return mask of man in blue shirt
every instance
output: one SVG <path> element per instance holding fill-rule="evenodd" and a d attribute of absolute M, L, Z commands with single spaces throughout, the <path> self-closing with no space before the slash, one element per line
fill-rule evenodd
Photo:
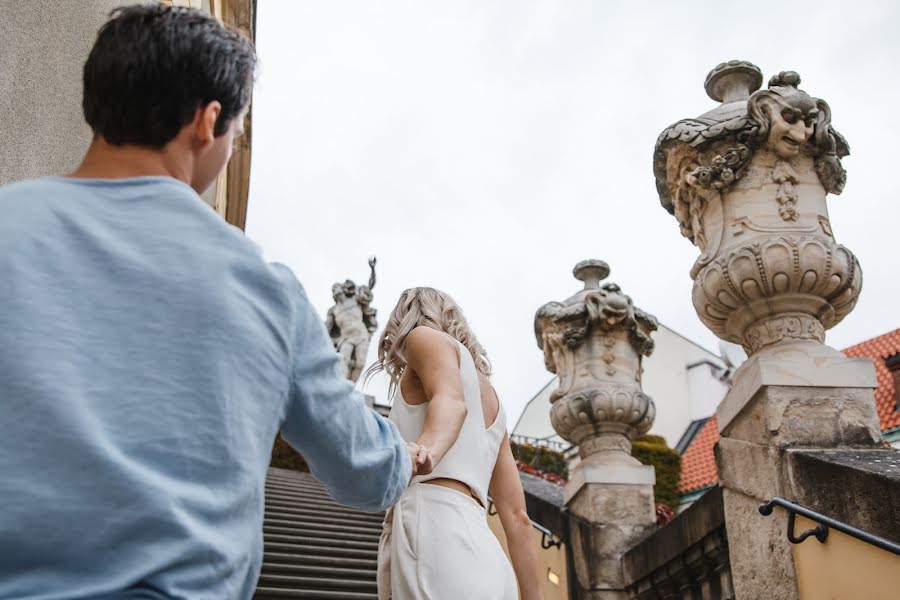
<path fill-rule="evenodd" d="M 302 288 L 288 268 L 263 262 L 257 247 L 205 205 L 197 194 L 210 186 L 230 156 L 233 139 L 240 134 L 252 87 L 256 56 L 249 41 L 198 10 L 149 5 L 120 8 L 101 30 L 84 69 L 84 113 L 96 136 L 80 167 L 70 176 L 17 183 L 0 188 L 0 456 L 0 599 L 164 598 L 221 599 L 252 597 L 261 564 L 264 480 L 274 439 L 280 429 L 338 501 L 365 509 L 383 509 L 397 501 L 412 473 L 411 453 L 394 426 L 367 408 L 339 372 L 339 358 Z"/>

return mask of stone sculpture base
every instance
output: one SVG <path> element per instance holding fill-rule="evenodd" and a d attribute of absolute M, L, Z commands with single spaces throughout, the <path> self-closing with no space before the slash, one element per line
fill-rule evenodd
<path fill-rule="evenodd" d="M 792 453 L 813 448 L 880 448 L 883 444 L 872 391 L 877 386 L 873 366 L 869 360 L 848 358 L 826 346 L 799 342 L 765 349 L 747 361 L 735 375 L 735 384 L 718 409 L 719 428 L 722 436 L 716 448 L 716 461 L 723 492 L 732 574 L 737 598 L 765 598 L 775 600 L 797 600 L 799 595 L 790 544 L 786 536 L 787 512 L 778 509 L 768 518 L 757 512 L 760 504 L 778 495 L 792 501 L 797 498 L 792 480 Z"/>
<path fill-rule="evenodd" d="M 571 524 L 572 555 L 581 598 L 593 600 L 624 600 L 629 597 L 624 590 L 626 585 L 622 556 L 636 543 L 647 536 L 655 526 L 655 505 L 653 489 L 655 478 L 654 467 L 638 464 L 601 465 L 591 461 L 590 457 L 575 468 L 564 492 L 567 507 L 578 520 Z"/>

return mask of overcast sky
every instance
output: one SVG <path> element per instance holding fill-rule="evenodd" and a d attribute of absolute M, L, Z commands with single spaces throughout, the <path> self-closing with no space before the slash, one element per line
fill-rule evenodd
<path fill-rule="evenodd" d="M 688 272 L 698 253 L 659 202 L 650 165 L 654 143 L 661 130 L 679 119 L 697 116 L 715 106 L 702 89 L 705 75 L 716 64 L 733 58 L 750 60 L 762 68 L 765 80 L 782 69 L 799 71 L 803 89 L 831 104 L 834 126 L 849 140 L 852 154 L 843 160 L 849 179 L 843 195 L 828 197 L 835 238 L 858 256 L 864 271 L 863 293 L 855 311 L 829 333 L 829 343 L 840 349 L 898 327 L 897 265 L 900 210 L 897 189 L 900 85 L 898 81 L 900 2 L 677 2 L 521 1 L 346 2 L 258 0 L 258 44 L 261 66 L 254 99 L 252 172 L 247 231 L 270 258 L 293 268 L 323 318 L 331 303 L 331 284 L 349 278 L 363 284 L 368 277 L 367 257 L 378 255 L 378 276 L 374 303 L 384 324 L 401 290 L 418 284 L 439 287 L 457 298 L 495 366 L 494 382 L 513 425 L 524 405 L 550 378 L 533 335 L 533 313 L 544 302 L 565 299 L 580 288 L 570 269 L 583 258 L 600 258 L 611 264 L 611 276 L 638 304 L 668 326 L 714 351 L 718 341 L 695 316 Z M 366 391 L 386 401 L 384 380 L 371 383 Z"/>

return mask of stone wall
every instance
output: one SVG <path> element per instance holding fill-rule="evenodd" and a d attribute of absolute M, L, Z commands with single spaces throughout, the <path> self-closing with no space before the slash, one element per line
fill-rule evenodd
<path fill-rule="evenodd" d="M 732 582 L 723 502 L 721 489 L 717 487 L 710 490 L 675 519 L 634 546 L 623 556 L 626 579 L 630 582 L 626 589 L 629 598 L 637 600 L 688 598 L 692 600 L 730 600 L 735 598 Z"/>

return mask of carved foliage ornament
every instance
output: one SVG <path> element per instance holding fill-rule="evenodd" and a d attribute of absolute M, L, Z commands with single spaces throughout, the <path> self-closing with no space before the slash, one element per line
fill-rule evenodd
<path fill-rule="evenodd" d="M 535 331 L 538 345 L 545 353 L 545 364 L 548 370 L 554 373 L 558 373 L 554 358 L 554 347 L 562 346 L 570 350 L 576 348 L 595 330 L 608 330 L 621 326 L 628 332 L 629 340 L 639 354 L 649 356 L 654 349 L 654 342 L 647 332 L 656 330 L 658 325 L 655 317 L 634 306 L 630 297 L 621 293 L 619 286 L 613 283 L 606 283 L 599 289 L 580 296 L 579 301 L 572 304 L 553 302 L 546 304 L 539 309 L 535 318 Z M 551 329 L 545 326 L 551 323 L 557 326 Z"/>

